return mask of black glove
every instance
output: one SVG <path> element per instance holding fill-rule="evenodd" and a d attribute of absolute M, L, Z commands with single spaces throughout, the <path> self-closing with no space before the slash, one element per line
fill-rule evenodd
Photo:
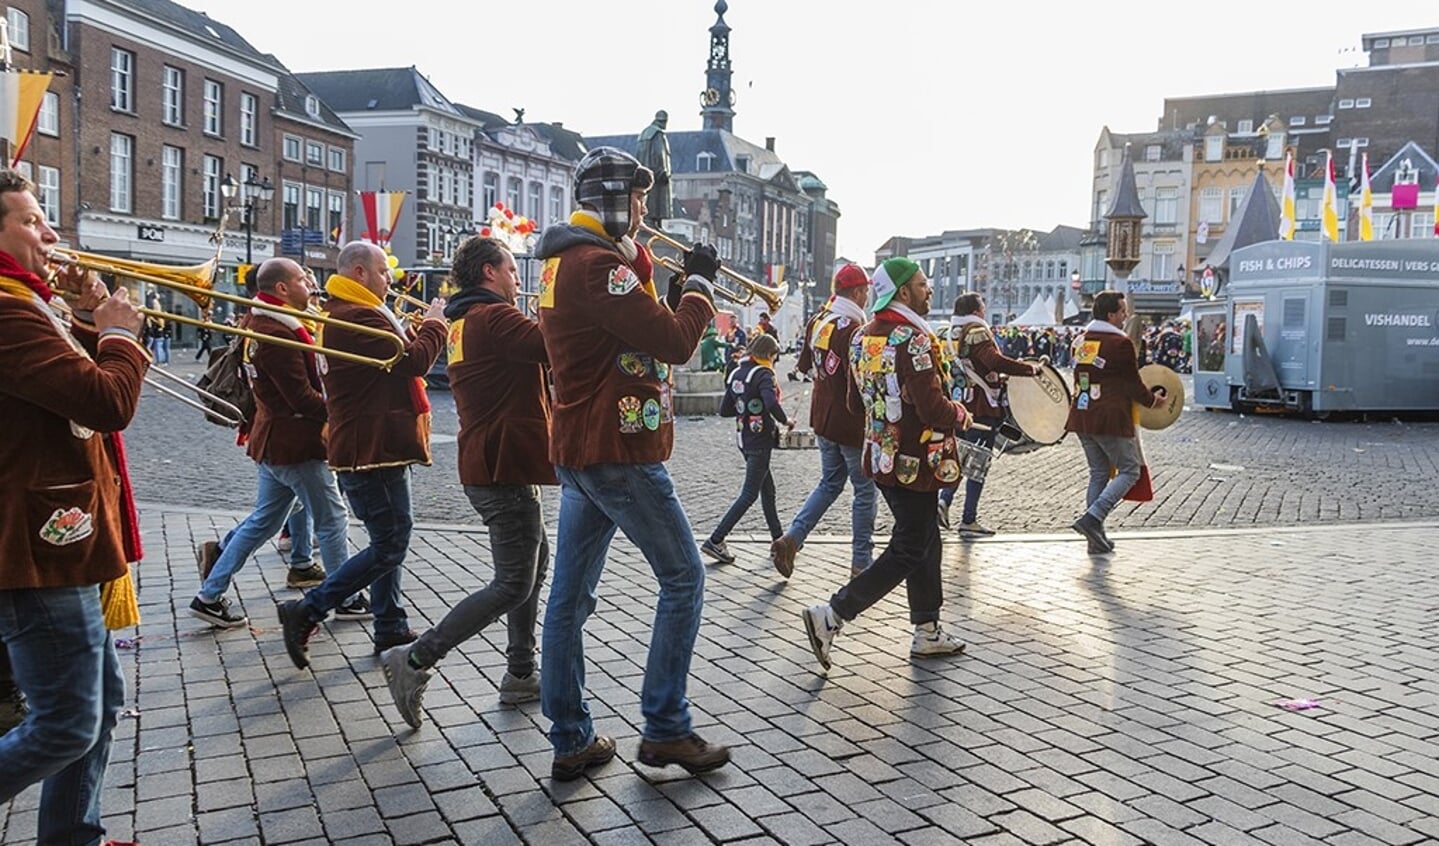
<path fill-rule="evenodd" d="M 674 272 L 669 279 L 665 301 L 669 308 L 672 312 L 678 309 L 683 293 L 684 286 L 686 275 L 680 272 Z"/>
<path fill-rule="evenodd" d="M 706 244 L 696 246 L 685 254 L 684 269 L 686 276 L 697 275 L 712 283 L 714 282 L 721 264 L 714 246 Z"/>

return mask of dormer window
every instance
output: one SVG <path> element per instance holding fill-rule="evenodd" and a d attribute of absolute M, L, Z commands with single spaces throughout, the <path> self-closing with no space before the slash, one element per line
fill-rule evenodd
<path fill-rule="evenodd" d="M 317 97 L 312 94 L 305 97 L 305 111 L 310 116 L 316 118 L 320 117 L 320 103 Z"/>
<path fill-rule="evenodd" d="M 736 169 L 740 172 L 749 174 L 751 157 L 748 155 L 740 155 L 736 157 Z"/>
<path fill-rule="evenodd" d="M 1237 134 L 1250 134 L 1254 131 L 1253 129 L 1254 123 L 1252 119 L 1244 119 L 1237 122 Z"/>
<path fill-rule="evenodd" d="M 1224 139 L 1222 135 L 1211 135 L 1205 138 L 1205 160 L 1211 162 L 1222 160 Z"/>
<path fill-rule="evenodd" d="M 1285 145 L 1285 134 L 1281 132 L 1272 132 L 1267 136 L 1266 143 L 1265 158 L 1271 160 L 1276 160 L 1283 156 Z"/>
<path fill-rule="evenodd" d="M 1292 116 L 1289 120 L 1289 125 L 1292 127 L 1298 127 L 1306 125 L 1306 120 L 1305 116 Z"/>
<path fill-rule="evenodd" d="M 709 152 L 702 152 L 697 155 L 696 168 L 697 172 L 712 172 L 714 163 L 715 155 Z"/>
<path fill-rule="evenodd" d="M 1157 144 L 1153 145 L 1147 145 L 1145 151 L 1145 160 L 1149 162 L 1157 162 L 1161 160 L 1162 146 Z"/>

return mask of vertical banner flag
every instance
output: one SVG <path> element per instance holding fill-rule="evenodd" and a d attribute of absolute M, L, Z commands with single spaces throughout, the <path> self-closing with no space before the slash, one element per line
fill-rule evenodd
<path fill-rule="evenodd" d="M 1296 210 L 1295 165 L 1292 153 L 1287 153 L 1286 158 L 1281 203 L 1281 217 L 1278 235 L 1282 240 L 1293 240 L 1296 228 Z"/>
<path fill-rule="evenodd" d="M 14 150 L 9 166 L 13 166 L 20 161 L 33 134 L 38 118 L 38 114 L 53 74 L 11 70 L 0 71 L 0 137 L 11 142 Z"/>
<path fill-rule="evenodd" d="M 402 191 L 361 191 L 359 194 L 365 221 L 364 239 L 383 247 L 388 247 L 402 208 L 406 192 Z"/>
<path fill-rule="evenodd" d="M 1361 165 L 1359 223 L 1359 241 L 1373 241 L 1373 202 L 1367 153 L 1362 154 Z"/>
<path fill-rule="evenodd" d="M 1328 151 L 1326 155 L 1326 165 L 1321 216 L 1323 236 L 1332 242 L 1339 242 L 1339 229 L 1337 209 L 1337 192 L 1335 182 L 1335 172 L 1332 151 Z"/>
<path fill-rule="evenodd" d="M 1436 178 L 1435 201 L 1435 219 L 1434 232 L 1437 238 L 1439 235 L 1439 178 Z"/>

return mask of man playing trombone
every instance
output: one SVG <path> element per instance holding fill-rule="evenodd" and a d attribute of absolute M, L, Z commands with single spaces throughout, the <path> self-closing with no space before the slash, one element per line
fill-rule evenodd
<path fill-rule="evenodd" d="M 375 654 L 414 640 L 400 596 L 400 568 L 406 556 L 413 522 L 410 493 L 410 464 L 430 464 L 430 407 L 423 378 L 437 359 L 448 335 L 442 300 L 432 302 L 414 336 L 406 343 L 404 355 L 388 370 L 329 355 L 330 350 L 366 355 L 384 352 L 389 334 L 407 339 L 405 327 L 384 302 L 392 277 L 385 252 L 374 244 L 358 241 L 345 245 L 338 258 L 339 273 L 327 280 L 329 316 L 363 328 L 384 330 L 382 337 L 343 326 L 323 324 L 321 342 L 328 352 L 320 358 L 329 424 L 327 458 L 354 512 L 366 525 L 370 544 L 331 573 L 302 599 L 282 603 L 277 607 L 288 655 L 301 670 L 309 665 L 308 640 L 318 624 L 349 597 L 369 584 L 374 615 Z"/>
<path fill-rule="evenodd" d="M 259 546 L 275 535 L 285 524 L 298 497 L 313 521 L 324 565 L 291 566 L 286 582 L 288 588 L 310 588 L 323 582 L 327 568 L 337 569 L 348 557 L 347 530 L 348 516 L 326 458 L 325 430 L 327 415 L 316 354 L 285 346 L 246 340 L 246 367 L 255 399 L 255 418 L 246 437 L 247 454 L 257 463 L 256 509 L 220 544 L 208 540 L 196 551 L 204 583 L 188 607 L 191 615 L 220 628 L 246 626 L 248 617 L 234 611 L 224 595 L 233 577 Z M 248 328 L 263 335 L 315 343 L 311 331 L 295 313 L 308 309 L 312 279 L 296 261 L 278 256 L 266 260 L 256 269 L 256 303 L 249 317 Z M 369 619 L 368 602 L 359 594 L 338 609 L 337 616 L 346 619 Z"/>
<path fill-rule="evenodd" d="M 35 197 L 33 184 L 15 171 L 0 169 L 0 427 L 0 474 L 5 519 L 0 530 L 0 647 L 8 654 L 15 682 L 30 703 L 26 720 L 0 738 L 0 802 L 7 802 L 32 784 L 43 780 L 35 834 L 40 843 L 95 843 L 104 838 L 100 798 L 113 730 L 124 699 L 124 678 L 103 616 L 100 586 L 127 575 L 132 552 L 125 515 L 122 452 L 110 436 L 128 426 L 137 406 L 149 358 L 139 340 L 143 319 L 123 288 L 107 299 L 99 279 L 71 268 L 59 275 L 58 284 L 76 295 L 74 323 L 67 325 L 50 305 L 55 293 L 47 283 L 50 248 L 58 241 Z"/>

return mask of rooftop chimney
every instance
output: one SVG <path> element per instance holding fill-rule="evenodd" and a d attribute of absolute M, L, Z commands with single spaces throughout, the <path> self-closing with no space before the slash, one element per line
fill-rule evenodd
<path fill-rule="evenodd" d="M 775 137 L 771 136 L 767 136 L 765 140 L 765 146 L 767 151 L 771 152 L 775 152 Z"/>

